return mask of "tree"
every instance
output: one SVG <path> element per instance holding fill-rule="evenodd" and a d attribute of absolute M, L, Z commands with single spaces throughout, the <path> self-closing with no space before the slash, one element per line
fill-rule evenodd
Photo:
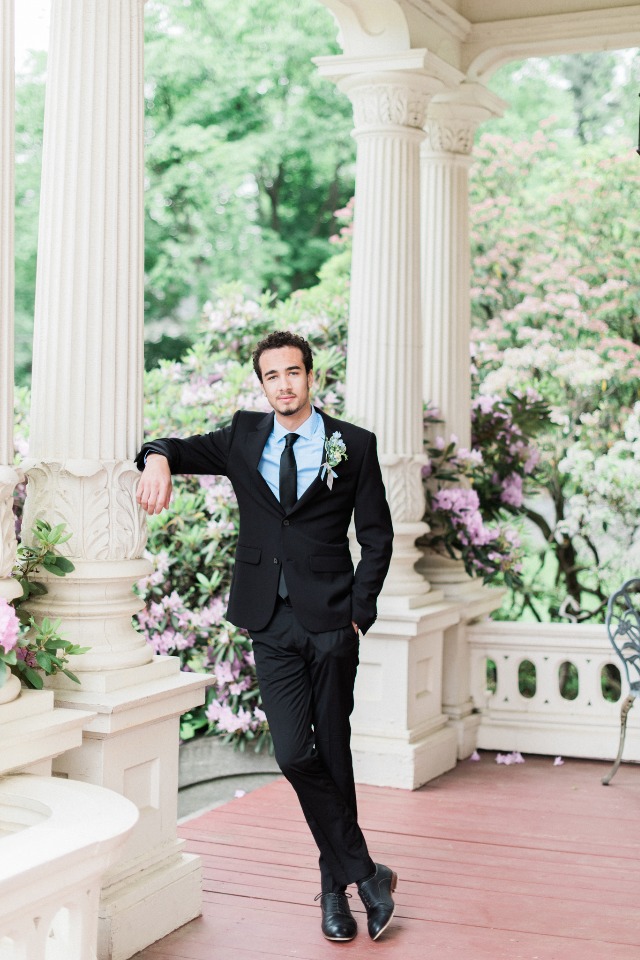
<path fill-rule="evenodd" d="M 538 473 L 542 498 L 527 503 L 527 515 L 539 532 L 538 541 L 530 540 L 527 585 L 506 612 L 511 620 L 527 613 L 541 619 L 601 617 L 609 593 L 632 571 L 639 532 L 636 524 L 613 522 L 616 511 L 630 517 L 630 505 L 640 497 L 640 452 L 634 430 L 640 371 L 640 292 L 635 281 L 640 257 L 633 207 L 640 177 L 636 155 L 617 141 L 585 147 L 556 142 L 538 131 L 530 141 L 519 144 L 491 133 L 480 138 L 473 183 L 473 258 L 475 281 L 473 295 L 476 389 L 483 394 L 503 394 L 506 389 L 534 390 L 552 407 L 552 422 L 538 439 L 542 452 Z M 624 472 L 624 483 L 609 482 L 615 473 Z M 608 549 L 615 532 L 616 551 Z M 625 444 L 616 446 L 613 441 L 626 437 Z M 596 506 L 601 524 L 594 523 Z"/>
<path fill-rule="evenodd" d="M 266 290 L 281 297 L 315 282 L 318 269 L 330 253 L 329 236 L 336 231 L 333 212 L 352 195 L 354 146 L 349 134 L 352 126 L 349 104 L 330 83 L 319 79 L 311 57 L 338 52 L 332 18 L 313 0 L 301 0 L 292 11 L 279 0 L 238 0 L 233 4 L 204 0 L 178 5 L 155 0 L 149 6 L 147 22 L 147 138 L 148 214 L 146 250 L 147 288 L 147 316 L 151 324 L 173 322 L 184 331 L 184 318 L 198 316 L 214 287 L 223 281 L 240 280 L 255 296 Z"/>
<path fill-rule="evenodd" d="M 16 197 L 15 220 L 15 303 L 16 325 L 15 351 L 16 363 L 16 381 L 21 384 L 28 377 L 31 367 L 39 204 L 45 86 L 46 54 L 41 52 L 32 54 L 28 62 L 26 73 L 17 77 L 16 88 Z"/>
<path fill-rule="evenodd" d="M 329 238 L 335 231 L 334 210 L 344 205 L 353 192 L 354 147 L 350 103 L 332 84 L 320 78 L 311 58 L 339 52 L 333 18 L 314 0 L 299 0 L 295 7 L 280 0 L 183 0 L 151 0 L 146 5 L 146 200 L 145 253 L 148 366 L 162 356 L 177 359 L 191 342 L 203 307 L 219 284 L 239 280 L 256 297 L 266 290 L 281 297 L 317 282 L 317 271 L 332 252 Z M 46 56 L 38 53 L 18 78 L 17 311 L 18 378 L 24 380 L 30 367 Z"/>

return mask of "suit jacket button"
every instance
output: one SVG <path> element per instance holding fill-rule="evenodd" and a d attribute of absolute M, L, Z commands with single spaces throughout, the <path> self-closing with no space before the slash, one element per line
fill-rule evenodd
<path fill-rule="evenodd" d="M 274 564 L 278 564 L 279 562 L 278 558 L 276 557 L 274 557 L 273 560 Z"/>
<path fill-rule="evenodd" d="M 283 520 L 283 525 L 286 526 L 290 525 L 290 521 L 288 519 L 284 519 L 286 520 Z"/>

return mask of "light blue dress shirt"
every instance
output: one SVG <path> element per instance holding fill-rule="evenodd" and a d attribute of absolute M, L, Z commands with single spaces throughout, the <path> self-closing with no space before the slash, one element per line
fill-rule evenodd
<path fill-rule="evenodd" d="M 294 431 L 282 426 L 274 415 L 274 425 L 266 443 L 258 468 L 275 496 L 279 501 L 279 476 L 281 456 L 285 446 L 285 436 L 292 431 L 300 435 L 293 447 L 297 470 L 297 498 L 299 499 L 317 476 L 324 458 L 324 449 L 325 435 L 324 422 L 317 410 L 313 409 L 309 418 Z"/>

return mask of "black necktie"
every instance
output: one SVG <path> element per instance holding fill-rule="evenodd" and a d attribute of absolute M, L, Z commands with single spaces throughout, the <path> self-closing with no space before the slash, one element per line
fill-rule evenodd
<path fill-rule="evenodd" d="M 293 445 L 300 436 L 295 433 L 290 433 L 285 436 L 285 446 L 281 456 L 279 476 L 279 492 L 281 505 L 287 513 L 293 508 L 297 499 L 297 469 Z M 278 588 L 278 592 L 282 598 L 288 597 L 288 590 L 285 579 L 283 566 L 281 566 Z"/>
<path fill-rule="evenodd" d="M 279 486 L 280 502 L 285 511 L 288 512 L 293 508 L 297 500 L 297 470 L 295 457 L 293 449 L 293 445 L 300 436 L 295 433 L 290 433 L 285 436 L 285 447 L 281 455 L 279 477 Z"/>

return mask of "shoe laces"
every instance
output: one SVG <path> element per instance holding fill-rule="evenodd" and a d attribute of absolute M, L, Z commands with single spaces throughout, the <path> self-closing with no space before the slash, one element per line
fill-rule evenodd
<path fill-rule="evenodd" d="M 338 898 L 343 898 L 351 899 L 352 895 L 346 891 L 341 893 L 337 892 L 331 892 L 323 893 L 322 891 L 314 897 L 314 902 L 316 902 L 324 897 L 330 897 L 334 898 L 336 902 L 336 906 L 342 906 Z"/>

